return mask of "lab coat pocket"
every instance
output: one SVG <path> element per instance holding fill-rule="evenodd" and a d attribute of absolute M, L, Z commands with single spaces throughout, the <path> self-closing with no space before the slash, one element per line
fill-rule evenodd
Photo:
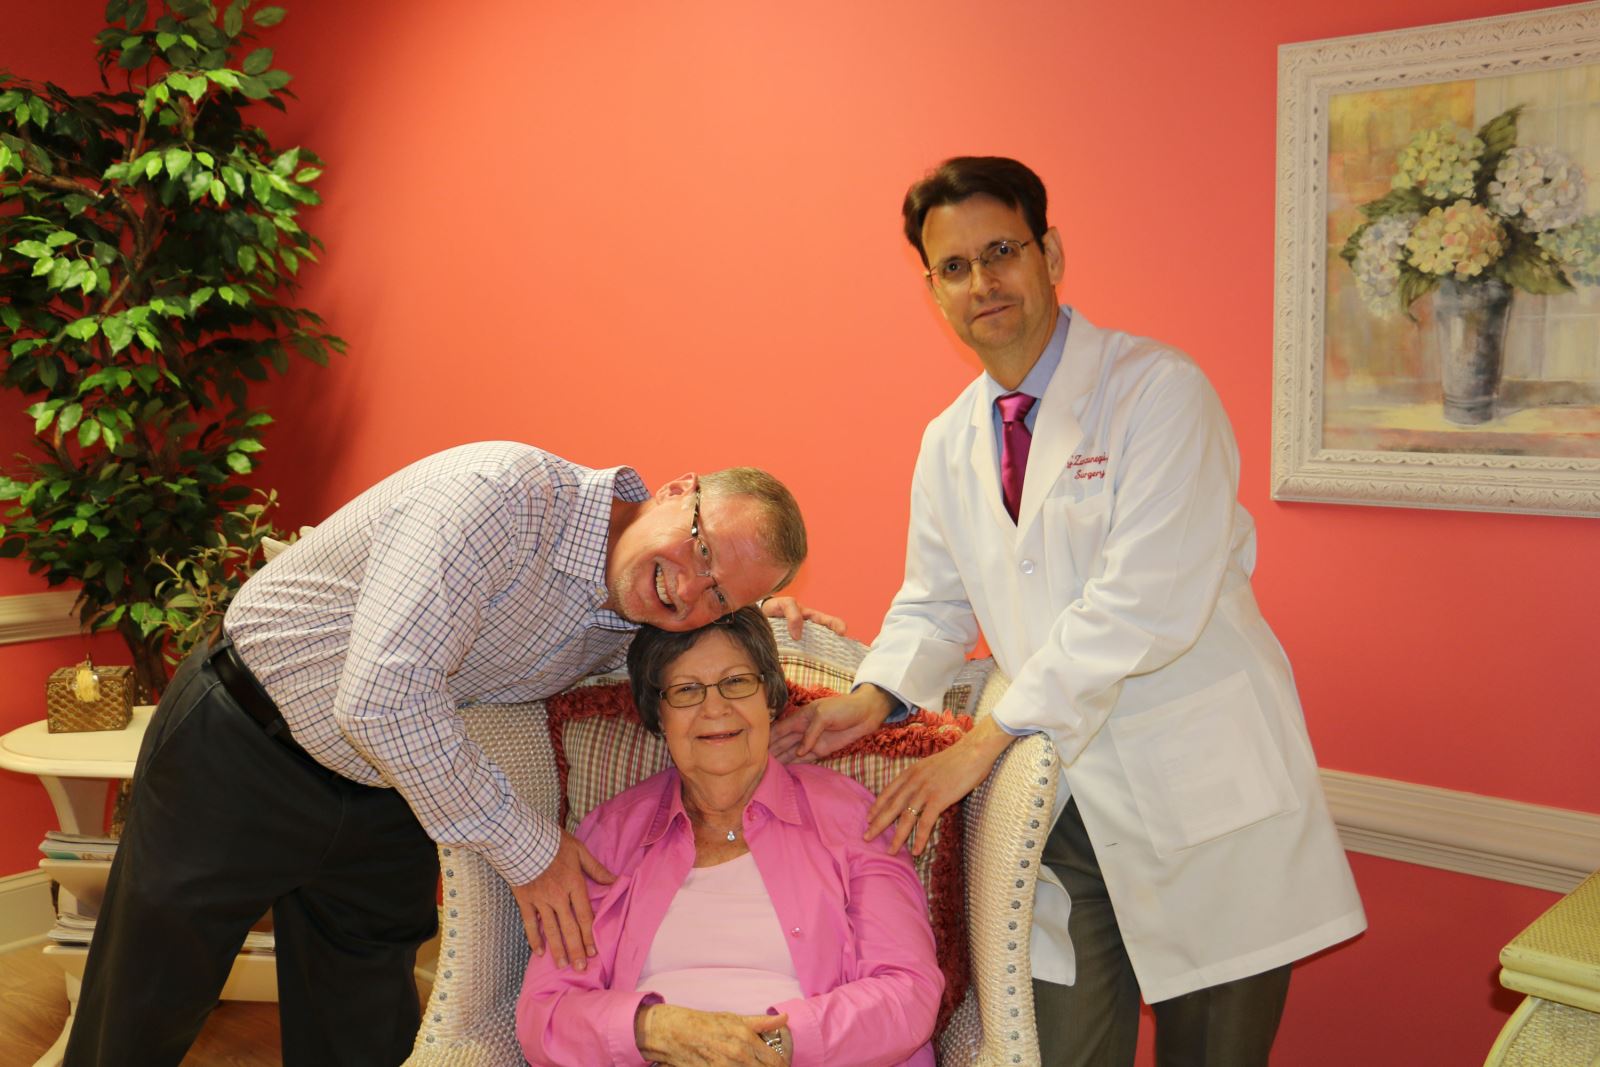
<path fill-rule="evenodd" d="M 1043 506 L 1044 532 L 1052 585 L 1060 578 L 1071 578 L 1071 597 L 1080 596 L 1084 584 L 1095 576 L 1103 562 L 1101 551 L 1106 537 L 1111 498 L 1110 492 L 1102 491 L 1080 499 L 1064 496 L 1047 499 Z"/>
<path fill-rule="evenodd" d="M 1135 802 L 1157 855 L 1165 857 L 1298 807 L 1298 801 L 1282 757 L 1274 743 L 1248 675 L 1243 670 L 1200 691 L 1126 718 L 1111 718 L 1109 725 Z"/>

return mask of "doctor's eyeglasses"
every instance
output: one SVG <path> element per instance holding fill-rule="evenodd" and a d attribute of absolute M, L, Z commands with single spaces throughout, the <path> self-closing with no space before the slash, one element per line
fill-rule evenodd
<path fill-rule="evenodd" d="M 924 272 L 925 276 L 936 289 L 954 289 L 968 284 L 973 268 L 980 265 L 989 273 L 999 273 L 1014 267 L 1020 262 L 1023 250 L 1034 241 L 1004 239 L 991 242 L 978 256 L 969 258 L 957 256 L 949 257 L 939 262 L 930 270 Z"/>

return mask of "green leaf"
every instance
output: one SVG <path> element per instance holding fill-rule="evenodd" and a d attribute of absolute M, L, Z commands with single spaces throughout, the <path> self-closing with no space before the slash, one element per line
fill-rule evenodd
<path fill-rule="evenodd" d="M 1484 142 L 1485 148 L 1484 155 L 1498 157 L 1516 143 L 1518 117 L 1524 105 L 1517 105 L 1488 121 L 1478 132 L 1478 137 Z"/>
<path fill-rule="evenodd" d="M 247 273 L 253 273 L 257 265 L 257 253 L 249 246 L 243 246 L 239 248 L 237 258 L 240 269 Z"/>
<path fill-rule="evenodd" d="M 1530 242 L 1514 246 L 1491 270 L 1508 284 L 1529 293 L 1539 295 L 1556 295 L 1573 291 L 1573 286 L 1558 265 L 1541 250 Z"/>
<path fill-rule="evenodd" d="M 208 189 L 213 200 L 219 204 L 226 202 L 226 189 L 219 179 L 211 178 Z"/>
<path fill-rule="evenodd" d="M 230 166 L 224 165 L 221 171 L 222 179 L 237 197 L 245 197 L 245 183 L 244 178 L 237 169 Z"/>
<path fill-rule="evenodd" d="M 62 246 L 70 243 L 76 239 L 76 235 L 69 231 L 65 230 L 57 230 L 48 235 L 45 240 L 45 244 L 49 247 L 53 248 Z"/>
<path fill-rule="evenodd" d="M 292 173 L 298 164 L 300 150 L 297 146 L 280 154 L 272 163 L 272 172 L 279 177 L 285 177 Z"/>
<path fill-rule="evenodd" d="M 162 159 L 157 153 L 148 153 L 146 157 L 145 168 L 146 177 L 152 179 L 162 170 Z"/>
<path fill-rule="evenodd" d="M 272 6 L 257 10 L 252 15 L 252 19 L 257 26 L 265 28 L 276 25 L 284 19 L 286 11 L 283 7 Z"/>
<path fill-rule="evenodd" d="M 270 96 L 271 92 L 268 88 L 259 78 L 252 76 L 246 76 L 239 79 L 238 89 L 246 97 L 253 100 L 264 100 Z"/>
<path fill-rule="evenodd" d="M 59 432 L 64 434 L 69 432 L 79 425 L 83 412 L 82 405 L 77 403 L 71 403 L 62 408 L 58 417 L 57 424 Z"/>
<path fill-rule="evenodd" d="M 253 453 L 264 451 L 266 447 L 259 441 L 252 438 L 242 438 L 233 443 L 233 448 L 238 451 Z"/>
<path fill-rule="evenodd" d="M 282 70 L 270 70 L 259 76 L 259 80 L 263 86 L 271 90 L 281 89 L 292 80 L 292 75 Z"/>
<path fill-rule="evenodd" d="M 195 160 L 201 166 L 207 169 L 212 169 L 214 166 L 214 158 L 209 152 L 203 151 L 195 151 Z"/>
<path fill-rule="evenodd" d="M 82 423 L 78 428 L 78 440 L 81 447 L 89 447 L 99 440 L 101 432 L 101 424 L 97 421 L 90 420 Z"/>
<path fill-rule="evenodd" d="M 190 296 L 189 301 L 189 308 L 192 313 L 207 302 L 215 293 L 215 289 L 211 287 L 202 287 Z"/>
<path fill-rule="evenodd" d="M 174 178 L 179 177 L 188 166 L 192 158 L 192 153 L 185 149 L 178 147 L 171 147 L 164 153 L 164 162 L 169 175 Z"/>
<path fill-rule="evenodd" d="M 206 71 L 205 76 L 214 83 L 228 89 L 237 89 L 240 85 L 240 76 L 235 72 L 225 68 L 219 68 Z"/>
<path fill-rule="evenodd" d="M 10 305 L 0 305 L 0 322 L 13 331 L 20 330 L 22 323 L 21 315 Z"/>
<path fill-rule="evenodd" d="M 1368 220 L 1374 220 L 1394 214 L 1426 212 L 1433 202 L 1417 189 L 1410 187 L 1393 190 L 1382 198 L 1360 206 L 1360 210 Z"/>
<path fill-rule="evenodd" d="M 51 273 L 55 265 L 55 260 L 51 257 L 47 255 L 36 260 L 32 272 L 32 276 L 37 277 Z"/>
<path fill-rule="evenodd" d="M 111 316 L 102 321 L 101 327 L 111 347 L 112 354 L 119 352 L 130 344 L 134 335 L 134 329 L 123 316 Z"/>
<path fill-rule="evenodd" d="M 145 20 L 147 7 L 146 0 L 132 0 L 128 5 L 125 26 L 131 30 L 135 30 L 142 26 Z"/>
<path fill-rule="evenodd" d="M 239 474 L 247 474 L 252 471 L 253 465 L 246 455 L 236 451 L 226 454 L 226 462 L 229 468 Z"/>
<path fill-rule="evenodd" d="M 128 0 L 108 0 L 105 9 L 104 20 L 108 23 L 116 23 L 124 17 L 128 4 Z"/>
<path fill-rule="evenodd" d="M 295 181 L 302 184 L 311 182 L 316 180 L 323 172 L 321 168 L 311 167 L 303 169 L 293 177 Z"/>
<path fill-rule="evenodd" d="M 1439 280 L 1436 276 L 1424 274 L 1406 265 L 1402 265 L 1400 273 L 1399 299 L 1401 308 L 1409 308 L 1414 301 L 1432 291 L 1437 285 Z"/>
<path fill-rule="evenodd" d="M 177 35 L 169 32 L 161 32 L 157 34 L 156 40 L 157 48 L 164 52 L 173 45 L 178 43 L 179 39 Z"/>
<path fill-rule="evenodd" d="M 30 113 L 35 124 L 42 129 L 47 126 L 50 118 L 50 113 L 43 100 L 37 97 L 32 97 L 29 101 Z"/>
<path fill-rule="evenodd" d="M 273 48 L 261 48 L 247 55 L 242 64 L 242 70 L 249 75 L 259 75 L 266 71 L 270 68 L 273 55 Z"/>
<path fill-rule="evenodd" d="M 31 258 L 47 257 L 52 255 L 51 247 L 43 242 L 32 240 L 17 242 L 13 249 L 19 254 Z"/>
<path fill-rule="evenodd" d="M 92 316 L 87 316 L 79 319 L 67 326 L 65 333 L 70 337 L 80 340 L 87 340 L 93 337 L 99 331 L 100 327 L 98 320 Z"/>
<path fill-rule="evenodd" d="M 118 66 L 129 71 L 135 70 L 147 64 L 151 57 L 151 50 L 148 45 L 141 43 L 139 45 L 123 52 L 118 61 Z"/>
<path fill-rule="evenodd" d="M 224 30 L 231 37 L 237 37 L 243 30 L 243 3 L 235 2 L 228 7 L 224 17 Z"/>

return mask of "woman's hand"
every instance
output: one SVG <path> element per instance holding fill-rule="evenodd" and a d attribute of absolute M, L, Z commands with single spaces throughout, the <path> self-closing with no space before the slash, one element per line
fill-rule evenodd
<path fill-rule="evenodd" d="M 636 1014 L 634 1026 L 636 1043 L 643 1058 L 668 1067 L 742 1067 L 749 1064 L 760 1064 L 764 1067 L 787 1067 L 788 1059 L 768 1046 L 761 1035 L 782 1029 L 787 1023 L 787 1015 L 741 1016 L 726 1012 L 706 1012 L 663 1003 L 643 1006 Z"/>

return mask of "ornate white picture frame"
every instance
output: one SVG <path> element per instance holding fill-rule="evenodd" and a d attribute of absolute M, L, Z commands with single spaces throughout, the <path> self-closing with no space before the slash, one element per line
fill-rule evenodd
<path fill-rule="evenodd" d="M 1279 57 L 1272 493 L 1275 499 L 1600 517 L 1600 2 L 1508 16 L 1282 46 Z"/>

